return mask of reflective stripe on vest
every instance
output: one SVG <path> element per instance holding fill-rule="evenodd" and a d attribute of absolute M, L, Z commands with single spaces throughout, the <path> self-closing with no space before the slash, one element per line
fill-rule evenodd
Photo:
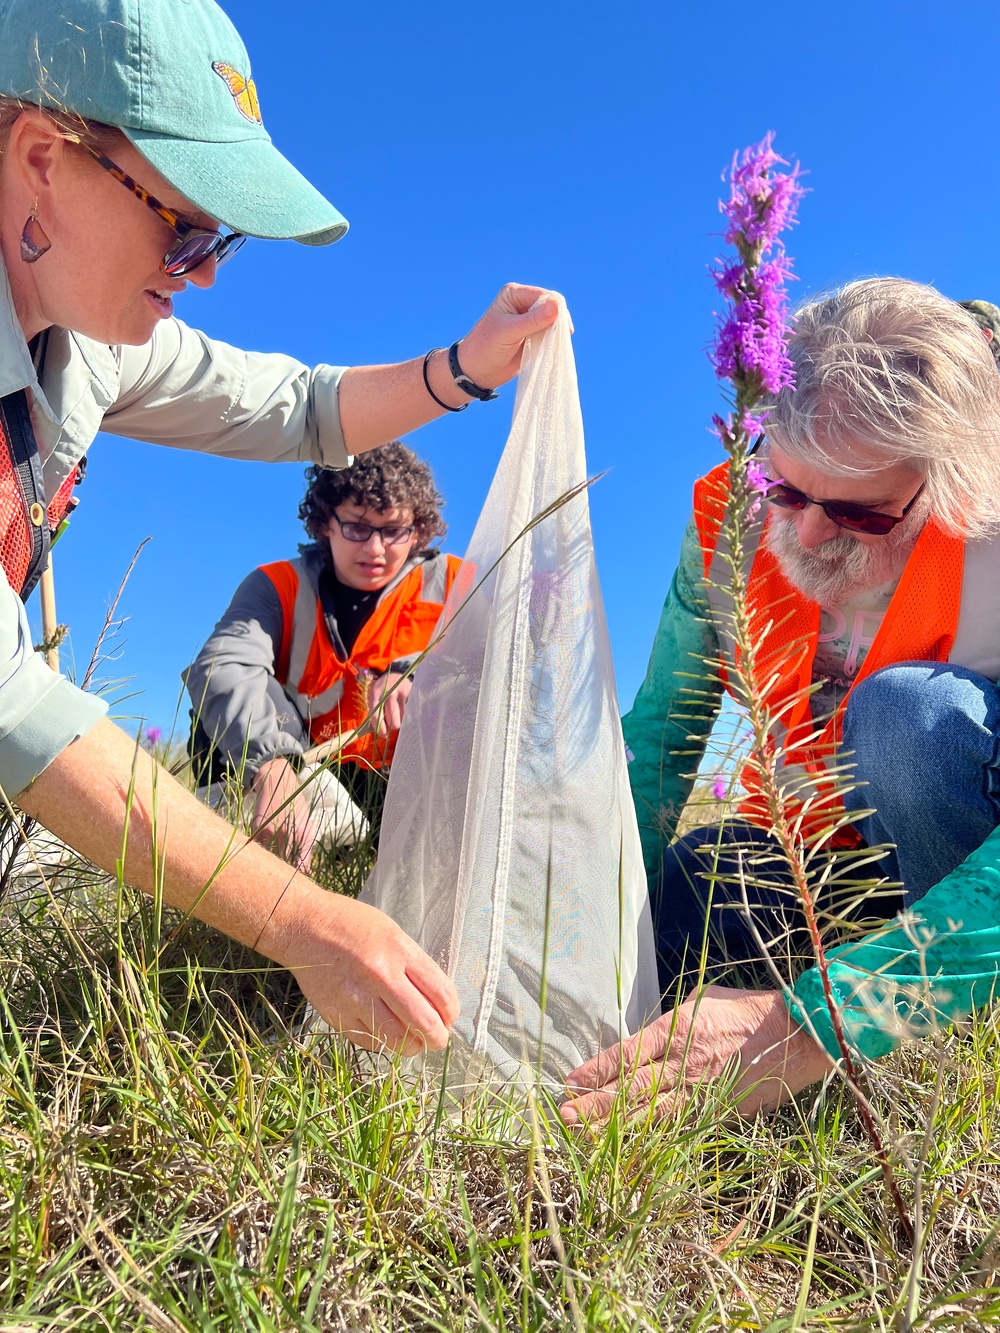
<path fill-rule="evenodd" d="M 429 603 L 439 603 L 443 605 L 449 589 L 449 567 L 447 558 L 437 557 L 424 563 L 422 567 L 422 600 Z"/>
<path fill-rule="evenodd" d="M 996 543 L 971 543 L 969 569 L 965 565 L 966 544 L 931 520 L 926 523 L 906 565 L 874 641 L 850 688 L 882 667 L 905 661 L 950 661 L 982 670 L 970 657 L 988 650 L 990 629 L 978 623 L 982 606 L 989 604 L 995 658 L 1000 632 L 1000 592 L 995 561 L 1000 550 Z M 743 552 L 749 571 L 746 596 L 751 635 L 757 647 L 757 687 L 766 691 L 773 742 L 783 750 L 782 785 L 792 790 L 822 774 L 839 741 L 844 709 L 851 691 L 846 694 L 833 718 L 817 733 L 810 714 L 812 671 L 819 631 L 819 607 L 787 582 L 774 556 L 761 541 L 767 515 L 761 514 L 748 532 Z M 709 604 L 723 655 L 723 678 L 738 664 L 731 631 L 732 604 L 725 591 L 732 578 L 729 551 L 724 534 L 728 468 L 723 464 L 695 485 L 695 517 L 703 552 Z M 743 804 L 744 814 L 767 826 L 758 800 Z M 750 763 L 741 776 L 751 793 L 758 788 Z M 826 805 L 826 813 L 840 808 L 838 800 Z"/>
<path fill-rule="evenodd" d="M 299 577 L 293 615 L 287 682 L 283 683 L 285 690 L 307 723 L 334 710 L 344 695 L 344 683 L 342 676 L 323 692 L 313 696 L 300 692 L 299 687 L 303 679 L 315 636 L 320 630 L 318 623 L 321 613 L 317 596 L 303 561 L 297 558 L 290 563 Z"/>

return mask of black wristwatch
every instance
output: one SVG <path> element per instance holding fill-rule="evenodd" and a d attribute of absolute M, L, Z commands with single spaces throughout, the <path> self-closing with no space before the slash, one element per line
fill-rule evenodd
<path fill-rule="evenodd" d="M 485 389 L 475 383 L 463 372 L 458 359 L 458 350 L 460 339 L 452 344 L 448 351 L 448 361 L 450 372 L 457 387 L 463 392 L 472 397 L 484 402 L 496 399 L 498 395 L 497 390 Z"/>

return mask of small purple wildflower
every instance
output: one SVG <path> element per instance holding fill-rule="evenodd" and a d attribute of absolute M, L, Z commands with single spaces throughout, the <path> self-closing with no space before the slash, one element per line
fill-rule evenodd
<path fill-rule="evenodd" d="M 764 432 L 766 419 L 769 414 L 769 409 L 765 409 L 756 414 L 744 413 L 742 421 L 745 430 L 750 437 L 758 436 Z"/>
<path fill-rule="evenodd" d="M 782 251 L 773 259 L 761 262 L 756 270 L 742 263 L 722 270 L 712 270 L 717 288 L 730 302 L 729 312 L 721 319 L 712 358 L 719 379 L 757 378 L 761 388 L 773 394 L 793 385 L 795 372 L 788 356 L 785 335 L 788 305 L 783 283 L 791 276 L 791 263 Z"/>
<path fill-rule="evenodd" d="M 728 785 L 724 777 L 718 775 L 713 782 L 712 787 L 712 792 L 713 798 L 717 801 L 723 801 L 727 798 L 728 790 Z"/>
<path fill-rule="evenodd" d="M 762 499 L 766 497 L 770 488 L 783 484 L 783 478 L 773 479 L 768 478 L 761 465 L 754 459 L 749 459 L 746 465 L 746 479 L 748 489 L 755 494 L 748 511 L 749 517 L 753 517 L 759 510 Z"/>
<path fill-rule="evenodd" d="M 746 467 L 747 485 L 753 490 L 765 494 L 769 487 L 773 484 L 767 476 L 762 467 L 755 459 L 750 459 Z"/>
<path fill-rule="evenodd" d="M 160 742 L 162 735 L 162 729 L 156 726 L 147 728 L 145 735 L 145 739 L 150 746 L 155 746 Z"/>

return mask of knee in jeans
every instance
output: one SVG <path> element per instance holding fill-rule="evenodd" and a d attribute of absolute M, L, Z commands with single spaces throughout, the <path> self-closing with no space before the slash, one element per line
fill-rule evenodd
<path fill-rule="evenodd" d="M 946 741 L 960 709 L 938 663 L 923 662 L 892 665 L 874 673 L 858 684 L 852 692 L 844 715 L 843 748 L 849 753 L 855 780 L 866 782 L 872 795 L 888 781 L 894 785 L 900 780 L 912 785 L 919 773 L 921 786 L 937 771 L 932 758 Z"/>

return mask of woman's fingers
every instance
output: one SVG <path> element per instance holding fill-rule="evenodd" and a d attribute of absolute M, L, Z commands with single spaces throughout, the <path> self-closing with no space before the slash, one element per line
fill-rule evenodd
<path fill-rule="evenodd" d="M 422 949 L 407 962 L 406 976 L 416 988 L 429 1002 L 440 1016 L 445 1025 L 450 1027 L 458 1017 L 460 1009 L 459 999 L 453 982 Z"/>
<path fill-rule="evenodd" d="M 409 1055 L 428 1050 L 441 1050 L 448 1042 L 448 1030 L 438 1010 L 410 982 L 401 986 L 387 1000 L 387 1007 L 392 1011 L 394 1023 L 384 1026 L 383 1032 L 390 1045 L 401 1053 Z"/>
<path fill-rule="evenodd" d="M 277 904 L 262 940 L 264 952 L 294 972 L 305 994 L 324 1019 L 355 1042 L 370 1047 L 439 1048 L 447 1044 L 448 1026 L 457 1012 L 457 998 L 451 983 L 434 962 L 388 917 L 371 906 L 320 890 L 317 886 L 304 882 L 289 886 Z"/>
<path fill-rule="evenodd" d="M 376 735 L 384 737 L 400 729 L 411 682 L 399 673 L 388 672 L 378 678 L 373 684 L 369 699 L 369 712 L 374 714 L 372 725 Z"/>
<path fill-rule="evenodd" d="M 823 1077 L 831 1065 L 830 1057 L 790 1017 L 781 993 L 740 990 L 712 985 L 691 996 L 671 1014 L 664 1015 L 643 1032 L 588 1062 L 567 1079 L 571 1097 L 561 1110 L 566 1123 L 594 1122 L 606 1117 L 622 1084 L 626 1101 L 639 1115 L 645 1112 L 651 1096 L 657 1097 L 657 1114 L 688 1090 L 738 1076 L 732 1090 L 739 1112 L 745 1115 L 780 1105 L 787 1097 Z"/>
<path fill-rule="evenodd" d="M 528 337 L 549 327 L 556 321 L 559 311 L 558 302 L 554 296 L 540 301 L 525 312 L 517 317 L 512 327 L 522 339 Z"/>
<path fill-rule="evenodd" d="M 502 315 L 504 331 L 508 338 L 512 336 L 521 340 L 551 325 L 558 316 L 560 298 L 557 293 L 545 288 L 515 284 L 509 284 L 502 289 L 484 320 L 494 312 Z"/>
<path fill-rule="evenodd" d="M 525 339 L 551 325 L 558 316 L 559 300 L 558 295 L 544 288 L 517 284 L 509 284 L 503 288 L 489 308 L 461 343 L 460 357 L 463 370 L 479 385 L 492 388 L 504 383 L 518 372 Z"/>
<path fill-rule="evenodd" d="M 513 283 L 508 283 L 499 292 L 494 302 L 494 306 L 514 314 L 524 313 L 542 297 L 551 294 L 550 290 L 539 286 Z"/>
<path fill-rule="evenodd" d="M 568 1075 L 566 1079 L 567 1087 L 572 1091 L 596 1090 L 617 1079 L 623 1064 L 631 1061 L 631 1052 L 628 1048 L 634 1048 L 637 1038 L 631 1038 L 624 1042 L 600 1052 Z"/>

